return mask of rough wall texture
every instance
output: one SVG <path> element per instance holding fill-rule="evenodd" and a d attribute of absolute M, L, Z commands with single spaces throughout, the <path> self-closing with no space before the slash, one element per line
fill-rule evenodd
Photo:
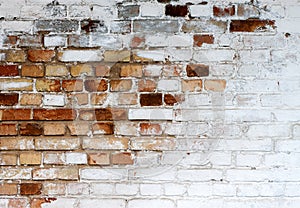
<path fill-rule="evenodd" d="M 125 208 L 153 207 L 174 208 L 206 207 L 215 208 L 300 208 L 300 203 L 300 76 L 299 61 L 300 3 L 296 0 L 207 1 L 185 0 L 63 0 L 58 1 L 42 0 L 0 0 L 0 167 L 0 208 L 87 208 L 92 207 Z"/>

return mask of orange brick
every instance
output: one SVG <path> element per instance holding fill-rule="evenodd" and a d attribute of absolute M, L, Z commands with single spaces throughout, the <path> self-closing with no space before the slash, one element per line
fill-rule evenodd
<path fill-rule="evenodd" d="M 176 104 L 177 103 L 182 103 L 180 102 L 184 101 L 185 97 L 184 99 L 184 95 L 179 95 L 165 94 L 164 97 L 164 101 L 166 105 L 172 106 Z"/>
<path fill-rule="evenodd" d="M 202 80 L 182 80 L 182 91 L 185 92 L 198 92 L 202 91 Z"/>
<path fill-rule="evenodd" d="M 23 105 L 30 105 L 37 106 L 41 105 L 42 101 L 42 95 L 40 94 L 21 94 L 20 104 Z"/>
<path fill-rule="evenodd" d="M 17 155 L 15 154 L 10 154 L 2 153 L 4 154 L 0 154 L 0 164 L 1 166 L 12 165 L 17 165 Z"/>
<path fill-rule="evenodd" d="M 137 64 L 125 64 L 127 65 L 122 65 L 121 67 L 120 76 L 123 77 L 142 77 L 143 73 L 143 65 Z"/>
<path fill-rule="evenodd" d="M 160 135 L 162 134 L 162 130 L 160 124 L 156 123 L 140 123 L 140 131 L 141 135 Z"/>
<path fill-rule="evenodd" d="M 188 64 L 186 68 L 187 76 L 190 77 L 201 77 L 208 76 L 209 74 L 209 67 L 208 65 L 200 64 L 189 64 L 189 66 Z"/>
<path fill-rule="evenodd" d="M 3 115 L 0 118 L 0 120 L 5 121 L 10 121 L 27 120 L 31 120 L 31 109 L 3 109 L 5 110 L 0 110 L 0 115 Z"/>
<path fill-rule="evenodd" d="M 9 62 L 25 62 L 26 60 L 26 53 L 24 51 L 20 50 L 11 50 L 7 52 L 6 55 L 6 60 Z"/>
<path fill-rule="evenodd" d="M 83 90 L 83 81 L 81 80 L 63 80 L 62 83 L 62 87 L 64 91 L 69 92 L 79 92 Z"/>
<path fill-rule="evenodd" d="M 23 183 L 25 184 L 20 184 L 20 194 L 23 195 L 37 195 L 41 194 L 42 184 L 40 183 Z"/>
<path fill-rule="evenodd" d="M 42 160 L 41 153 L 35 152 L 27 152 L 25 153 L 21 153 L 20 156 L 20 164 L 23 165 L 40 165 L 41 163 L 41 158 Z"/>
<path fill-rule="evenodd" d="M 0 124 L 0 135 L 2 136 L 6 136 L 17 135 L 17 133 L 16 124 Z"/>
<path fill-rule="evenodd" d="M 0 184 L 0 195 L 16 195 L 18 191 L 18 189 L 17 184 Z"/>
<path fill-rule="evenodd" d="M 21 71 L 21 75 L 25 77 L 43 77 L 44 75 L 44 69 L 42 65 L 23 65 Z"/>
<path fill-rule="evenodd" d="M 73 77 L 77 77 L 82 75 L 91 76 L 93 75 L 93 69 L 91 65 L 85 64 L 80 64 L 76 65 L 70 67 L 70 72 Z"/>
<path fill-rule="evenodd" d="M 110 135 L 114 133 L 114 127 L 113 123 L 95 123 L 95 125 L 94 123 L 92 127 L 93 131 L 93 134 L 96 135 L 100 134 L 101 135 Z"/>
<path fill-rule="evenodd" d="M 52 59 L 55 55 L 55 51 L 51 50 L 39 50 L 31 49 L 29 50 L 28 51 L 28 59 L 33 62 L 48 62 L 52 60 Z"/>
<path fill-rule="evenodd" d="M 112 164 L 125 165 L 132 165 L 134 162 L 132 158 L 131 153 L 127 152 L 122 152 L 124 153 L 116 153 L 112 154 Z"/>
<path fill-rule="evenodd" d="M 226 87 L 226 80 L 205 80 L 204 84 L 204 88 L 207 90 L 211 91 L 220 92 L 224 91 Z"/>
<path fill-rule="evenodd" d="M 130 91 L 132 87 L 132 81 L 130 80 L 111 80 L 110 83 L 110 90 L 113 91 Z"/>
<path fill-rule="evenodd" d="M 110 163 L 110 154 L 108 153 L 102 152 L 100 153 L 89 153 L 88 156 L 88 161 L 89 165 L 109 165 Z"/>
<path fill-rule="evenodd" d="M 44 134 L 48 136 L 51 135 L 64 135 L 66 131 L 65 124 L 61 123 L 44 123 Z"/>
<path fill-rule="evenodd" d="M 107 99 L 107 94 L 105 93 L 101 94 L 92 94 L 91 97 L 91 104 L 94 105 L 103 105 Z"/>
<path fill-rule="evenodd" d="M 154 92 L 156 89 L 157 84 L 156 83 L 154 80 L 143 80 L 145 79 L 141 80 L 138 83 L 138 91 L 143 92 Z"/>
<path fill-rule="evenodd" d="M 41 79 L 37 79 L 39 80 L 36 80 L 36 87 L 37 91 L 41 91 L 44 92 L 44 91 L 51 92 L 59 92 L 61 91 L 61 87 L 60 82 L 59 80 Z"/>
<path fill-rule="evenodd" d="M 74 120 L 76 117 L 76 111 L 72 109 L 34 109 L 33 112 L 33 116 L 34 120 Z"/>

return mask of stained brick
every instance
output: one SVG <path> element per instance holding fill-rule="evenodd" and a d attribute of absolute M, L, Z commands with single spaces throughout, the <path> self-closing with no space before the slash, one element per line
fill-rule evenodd
<path fill-rule="evenodd" d="M 6 55 L 6 60 L 9 62 L 25 62 L 26 60 L 26 53 L 22 50 L 11 50 L 7 52 Z"/>
<path fill-rule="evenodd" d="M 0 117 L 0 120 L 5 121 L 10 121 L 27 120 L 31 120 L 31 109 L 3 109 L 5 110 L 0 110 L 0 116 L 2 113 L 2 117 Z"/>
<path fill-rule="evenodd" d="M 164 97 L 164 101 L 166 105 L 172 106 L 176 104 L 176 103 L 180 103 L 181 102 L 184 100 L 183 96 L 177 95 L 165 94 Z"/>
<path fill-rule="evenodd" d="M 185 92 L 198 92 L 202 91 L 202 80 L 182 80 L 182 91 Z"/>
<path fill-rule="evenodd" d="M 81 23 L 81 30 L 87 32 L 85 33 L 94 32 L 101 32 L 106 33 L 108 30 L 104 23 L 104 21 L 97 20 L 93 20 L 89 19 L 87 20 L 83 20 L 79 23 Z"/>
<path fill-rule="evenodd" d="M 207 44 L 213 44 L 214 42 L 214 36 L 212 35 L 194 35 L 194 46 L 197 46 L 201 47 L 204 43 Z"/>
<path fill-rule="evenodd" d="M 107 99 L 107 94 L 105 93 L 101 93 L 103 94 L 92 94 L 91 97 L 91 104 L 94 105 L 103 105 Z"/>
<path fill-rule="evenodd" d="M 20 185 L 20 194 L 23 195 L 39 195 L 41 194 L 42 184 L 40 183 L 24 183 Z"/>
<path fill-rule="evenodd" d="M 44 79 L 40 79 L 36 81 L 36 87 L 37 91 L 41 91 L 54 92 L 60 92 L 61 90 L 61 85 L 59 80 Z"/>
<path fill-rule="evenodd" d="M 12 106 L 17 104 L 18 103 L 19 95 L 20 94 L 14 93 L 1 93 L 0 96 L 0 107 L 1 105 L 6 106 Z"/>
<path fill-rule="evenodd" d="M 52 203 L 50 202 L 57 200 L 56 198 L 46 197 L 48 198 L 35 198 L 31 200 L 30 207 L 33 208 L 41 208 L 42 206 L 42 204 Z"/>
<path fill-rule="evenodd" d="M 0 165 L 3 166 L 12 166 L 17 165 L 17 155 L 15 154 L 9 154 L 3 153 L 1 154 L 0 155 Z M 0 190 L 0 194 L 1 196 L 1 192 Z M 0 189 L 1 191 L 1 186 Z"/>
<path fill-rule="evenodd" d="M 162 133 L 162 129 L 160 124 L 156 123 L 140 123 L 140 134 L 143 135 L 161 135 Z"/>
<path fill-rule="evenodd" d="M 40 124 L 36 123 L 22 123 L 20 126 L 20 134 L 23 136 L 39 136 L 43 134 L 43 128 Z"/>
<path fill-rule="evenodd" d="M 133 159 L 131 155 L 131 153 L 127 152 L 123 152 L 121 153 L 116 153 L 112 154 L 112 164 L 125 165 L 132 165 L 134 163 Z"/>
<path fill-rule="evenodd" d="M 46 76 L 56 76 L 58 77 L 63 76 L 67 76 L 69 73 L 67 67 L 64 65 L 46 65 Z"/>
<path fill-rule="evenodd" d="M 0 65 L 0 76 L 18 76 L 19 74 L 18 66 L 16 65 Z"/>
<path fill-rule="evenodd" d="M 235 15 L 235 5 L 231 5 L 233 6 L 223 7 L 221 7 L 213 6 L 213 12 L 214 16 L 220 17 L 224 17 L 233 16 Z"/>
<path fill-rule="evenodd" d="M 110 67 L 105 65 L 100 64 L 96 66 L 95 71 L 95 75 L 98 77 L 108 77 L 110 74 Z"/>
<path fill-rule="evenodd" d="M 166 5 L 165 9 L 165 13 L 167 16 L 180 17 L 185 17 L 188 13 L 188 9 L 187 5 L 175 5 L 169 4 L 167 5 Z"/>
<path fill-rule="evenodd" d="M 110 163 L 110 154 L 105 152 L 100 152 L 102 153 L 89 153 L 88 156 L 88 161 L 89 165 L 109 165 Z"/>
<path fill-rule="evenodd" d="M 120 76 L 123 77 L 142 77 L 143 73 L 143 65 L 135 64 L 128 64 L 126 65 L 122 65 L 121 67 Z"/>
<path fill-rule="evenodd" d="M 102 91 L 106 91 L 108 88 L 108 84 L 106 80 L 102 79 L 103 80 L 86 80 L 84 83 L 85 89 L 90 92 Z"/>
<path fill-rule="evenodd" d="M 161 106 L 162 104 L 162 94 L 160 93 L 154 93 L 150 94 L 141 94 L 140 97 L 140 103 L 142 107 L 145 106 Z"/>
<path fill-rule="evenodd" d="M 135 17 L 139 16 L 140 6 L 138 5 L 130 5 L 126 6 L 122 6 L 118 8 L 118 17 L 121 18 L 126 18 L 124 19 L 128 18 Z"/>
<path fill-rule="evenodd" d="M 62 83 L 62 89 L 67 92 L 79 92 L 83 90 L 83 81 L 81 80 L 63 80 Z"/>
<path fill-rule="evenodd" d="M 209 74 L 209 66 L 201 64 L 189 64 L 189 66 L 188 64 L 186 68 L 187 76 L 190 77 L 201 77 L 208 76 Z"/>
<path fill-rule="evenodd" d="M 114 127 L 113 123 L 95 123 L 95 125 L 94 123 L 92 127 L 93 131 L 93 134 L 96 135 L 100 134 L 101 135 L 110 135 L 114 133 Z"/>
<path fill-rule="evenodd" d="M 250 19 L 249 19 L 245 20 L 232 20 L 230 24 L 230 32 L 248 32 L 265 31 L 269 29 L 267 28 L 275 28 L 275 21 L 271 20 Z"/>
<path fill-rule="evenodd" d="M 226 80 L 205 80 L 204 84 L 204 88 L 207 90 L 212 91 L 221 92 L 225 90 L 226 86 Z"/>
<path fill-rule="evenodd" d="M 74 65 L 70 67 L 70 72 L 73 77 L 77 77 L 82 75 L 91 76 L 93 75 L 93 70 L 91 65 L 85 64 L 77 64 L 79 65 Z"/>
<path fill-rule="evenodd" d="M 42 65 L 23 65 L 21 71 L 21 75 L 25 77 L 43 77 L 44 75 L 44 69 Z"/>
<path fill-rule="evenodd" d="M 0 136 L 6 136 L 17 135 L 16 124 L 6 124 L 2 123 L 1 125 L 0 123 Z"/>
<path fill-rule="evenodd" d="M 43 50 L 35 49 L 32 49 L 28 50 L 28 59 L 33 62 L 50 62 L 55 55 L 55 51 L 51 50 Z"/>
<path fill-rule="evenodd" d="M 113 91 L 118 91 L 122 92 L 126 91 L 130 91 L 132 87 L 132 81 L 130 80 L 111 80 L 110 83 L 110 90 Z"/>
<path fill-rule="evenodd" d="M 34 109 L 33 112 L 33 116 L 34 120 L 73 120 L 76 118 L 76 114 L 75 110 L 69 109 Z"/>
<path fill-rule="evenodd" d="M 39 31 L 44 31 L 60 33 L 61 32 L 74 32 L 78 30 L 79 28 L 79 22 L 75 20 L 38 20 L 35 22 L 35 26 L 38 32 Z"/>
<path fill-rule="evenodd" d="M 119 95 L 118 100 L 118 104 L 123 105 L 133 105 L 137 104 L 138 97 L 136 93 L 122 93 L 120 94 Z"/>
<path fill-rule="evenodd" d="M 143 92 L 154 92 L 156 89 L 157 85 L 155 81 L 154 80 L 150 80 L 142 79 L 143 80 L 139 80 L 138 85 L 138 91 Z"/>

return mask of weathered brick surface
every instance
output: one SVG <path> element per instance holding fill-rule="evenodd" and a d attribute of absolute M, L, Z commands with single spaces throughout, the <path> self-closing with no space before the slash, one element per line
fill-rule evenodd
<path fill-rule="evenodd" d="M 299 159 L 300 135 L 299 66 L 299 4 L 296 0 L 284 1 L 235 1 L 137 0 L 100 1 L 88 0 L 43 1 L 39 0 L 13 0 L 0 2 L 0 181 L 0 208 L 59 208 L 113 207 L 123 208 L 152 207 L 180 208 L 195 207 L 280 207 L 299 208 Z"/>

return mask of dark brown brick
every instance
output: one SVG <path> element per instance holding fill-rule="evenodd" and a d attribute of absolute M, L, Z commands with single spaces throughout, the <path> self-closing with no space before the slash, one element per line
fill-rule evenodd
<path fill-rule="evenodd" d="M 110 135 L 114 133 L 114 127 L 113 123 L 109 122 L 110 123 L 97 123 L 93 124 L 92 128 L 93 130 L 93 134 Z"/>
<path fill-rule="evenodd" d="M 96 120 L 100 121 L 104 121 L 109 120 L 107 121 L 116 120 L 125 120 L 127 118 L 127 114 L 125 110 L 121 109 L 113 109 L 108 108 L 104 109 L 96 109 L 95 112 L 95 116 Z"/>
<path fill-rule="evenodd" d="M 106 91 L 108 88 L 108 84 L 106 80 L 102 79 L 103 80 L 86 80 L 84 84 L 86 90 L 90 92 L 101 91 Z"/>
<path fill-rule="evenodd" d="M 214 42 L 214 36 L 212 35 L 194 35 L 194 46 L 199 46 L 200 48 L 203 44 L 204 43 L 209 44 L 213 44 Z"/>
<path fill-rule="evenodd" d="M 25 183 L 20 185 L 20 194 L 23 195 L 39 195 L 41 194 L 42 184 L 40 183 Z"/>
<path fill-rule="evenodd" d="M 140 97 L 140 102 L 141 106 L 161 106 L 162 104 L 162 94 L 160 93 L 152 93 L 150 94 L 141 94 Z"/>
<path fill-rule="evenodd" d="M 233 6 L 223 7 L 225 8 L 214 6 L 213 7 L 213 15 L 218 17 L 222 17 L 233 16 L 235 15 L 235 5 L 231 5 Z"/>
<path fill-rule="evenodd" d="M 187 5 L 176 5 L 168 4 L 167 6 L 166 4 L 165 11 L 165 15 L 169 16 L 178 17 L 185 17 L 188 13 L 188 9 Z"/>
<path fill-rule="evenodd" d="M 15 93 L 1 93 L 0 96 L 0 107 L 1 105 L 8 106 L 12 106 L 18 104 L 19 94 Z"/>
<path fill-rule="evenodd" d="M 0 68 L 0 76 L 18 76 L 19 74 L 18 66 L 16 65 L 1 65 Z"/>
<path fill-rule="evenodd" d="M 23 136 L 39 136 L 43 134 L 43 128 L 40 124 L 36 123 L 22 123 L 20 126 L 20 134 Z"/>
<path fill-rule="evenodd" d="M 0 120 L 5 121 L 10 121 L 27 120 L 31 120 L 31 109 L 3 109 L 5 110 L 0 110 L 0 116 L 2 113 L 2 117 L 0 117 Z"/>
<path fill-rule="evenodd" d="M 190 77 L 201 77 L 208 76 L 209 74 L 209 66 L 201 64 L 189 64 L 189 66 L 188 64 L 186 68 L 187 76 Z"/>
<path fill-rule="evenodd" d="M 162 3 L 170 3 L 172 1 L 170 0 L 157 0 L 157 2 Z"/>
<path fill-rule="evenodd" d="M 230 32 L 251 32 L 260 31 L 264 31 L 268 29 L 268 27 L 275 28 L 275 21 L 271 20 L 250 19 L 249 19 L 245 20 L 232 20 L 230 24 Z"/>
<path fill-rule="evenodd" d="M 108 30 L 103 21 L 98 20 L 94 20 L 88 19 L 89 20 L 85 20 L 81 21 L 81 30 L 85 31 L 86 33 L 93 32 L 107 32 Z"/>
<path fill-rule="evenodd" d="M 33 112 L 33 116 L 34 120 L 73 120 L 76 118 L 76 114 L 75 110 L 71 109 L 34 109 Z"/>

